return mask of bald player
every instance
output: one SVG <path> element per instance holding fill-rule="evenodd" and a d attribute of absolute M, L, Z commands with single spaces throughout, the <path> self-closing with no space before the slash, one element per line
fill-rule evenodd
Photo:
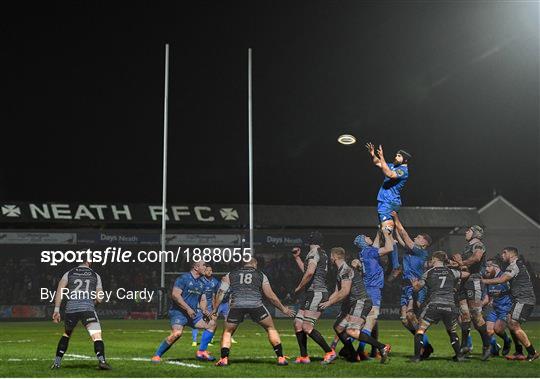
<path fill-rule="evenodd" d="M 230 309 L 224 324 L 224 329 L 221 341 L 221 358 L 215 366 L 227 366 L 231 345 L 231 338 L 246 315 L 265 329 L 270 343 L 278 359 L 277 364 L 283 366 L 288 364 L 283 352 L 279 334 L 275 327 L 270 313 L 263 303 L 263 296 L 267 298 L 273 305 L 287 316 L 292 317 L 294 312 L 283 305 L 273 291 L 265 274 L 257 269 L 257 259 L 253 256 L 242 268 L 232 271 L 223 277 L 216 298 L 216 303 L 220 304 L 226 293 L 230 290 Z M 218 317 L 215 310 L 212 317 Z"/>

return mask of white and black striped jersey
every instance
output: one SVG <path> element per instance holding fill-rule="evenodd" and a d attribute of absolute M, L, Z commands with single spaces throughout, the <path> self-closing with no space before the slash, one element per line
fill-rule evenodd
<path fill-rule="evenodd" d="M 314 261 L 316 264 L 316 268 L 314 273 L 309 283 L 305 287 L 307 291 L 322 292 L 328 292 L 327 285 L 328 261 L 328 257 L 324 250 L 320 249 L 316 249 L 309 252 L 305 259 L 304 266 L 304 270 L 307 270 L 308 264 L 310 261 Z"/>
<path fill-rule="evenodd" d="M 352 304 L 352 303 L 362 299 L 366 299 L 369 297 L 366 291 L 362 271 L 353 269 L 345 261 L 339 269 L 338 267 L 337 278 L 336 276 L 338 290 L 340 290 L 342 285 L 342 281 L 351 281 L 351 288 L 349 296 L 345 299 Z"/>
<path fill-rule="evenodd" d="M 514 301 L 525 304 L 536 304 L 536 299 L 531 280 L 527 269 L 522 260 L 519 259 L 509 264 L 506 269 L 505 274 L 511 276 L 510 285 L 510 290 Z"/>
<path fill-rule="evenodd" d="M 84 265 L 81 265 L 70 270 L 63 275 L 62 279 L 67 281 L 66 288 L 70 290 L 67 296 L 68 300 L 66 301 L 65 310 L 66 313 L 71 313 L 89 311 L 95 311 L 94 301 L 96 292 L 102 289 L 102 284 L 100 276 L 90 268 Z"/>

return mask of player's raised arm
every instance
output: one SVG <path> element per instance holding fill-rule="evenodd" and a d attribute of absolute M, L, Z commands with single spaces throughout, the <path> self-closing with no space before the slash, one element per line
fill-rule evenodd
<path fill-rule="evenodd" d="M 300 253 L 301 255 L 301 249 L 298 247 L 296 247 L 292 249 L 292 253 L 297 264 L 301 271 L 304 272 L 305 266 L 304 268 L 304 263 L 301 258 Z"/>
<path fill-rule="evenodd" d="M 230 286 L 230 283 L 229 274 L 227 274 L 222 277 L 221 282 L 220 288 L 218 290 L 214 299 L 213 307 L 214 313 L 216 313 L 218 309 L 219 306 L 223 300 L 224 297 Z"/>
<path fill-rule="evenodd" d="M 265 297 L 277 308 L 283 313 L 290 317 L 294 316 L 294 311 L 287 307 L 283 305 L 277 296 L 273 291 L 265 275 L 264 278 L 264 282 L 263 280 L 262 290 Z"/>
<path fill-rule="evenodd" d="M 413 240 L 412 240 L 402 224 L 398 215 L 397 212 L 393 211 L 392 210 L 391 214 L 394 220 L 395 227 L 396 229 L 398 240 L 402 246 L 405 246 L 409 248 L 409 249 L 413 249 L 414 245 L 415 245 Z"/>
<path fill-rule="evenodd" d="M 66 272 L 59 282 L 57 288 L 57 289 L 55 297 L 55 304 L 54 311 L 52 317 L 53 322 L 58 323 L 61 321 L 60 310 L 60 308 L 62 300 L 62 292 L 63 288 L 66 288 L 68 284 L 68 273 Z"/>
<path fill-rule="evenodd" d="M 104 298 L 104 294 L 101 277 L 96 273 L 97 281 L 96 287 L 96 291 L 97 297 L 96 295 L 95 303 L 98 304 L 102 302 Z"/>
<path fill-rule="evenodd" d="M 377 150 L 377 154 L 379 158 L 380 162 L 380 167 L 384 175 L 389 178 L 394 179 L 398 177 L 397 173 L 391 170 L 386 161 L 384 157 L 384 154 L 382 145 L 379 145 L 379 147 Z"/>
<path fill-rule="evenodd" d="M 294 292 L 297 293 L 301 291 L 312 278 L 315 272 L 317 264 L 317 261 L 314 259 L 310 259 L 308 263 L 307 267 L 301 280 L 297 287 L 296 287 Z"/>
<path fill-rule="evenodd" d="M 481 261 L 485 251 L 484 245 L 478 244 L 473 247 L 473 253 L 469 258 L 462 261 L 460 265 L 467 266 L 467 267 L 471 265 Z"/>
<path fill-rule="evenodd" d="M 375 151 L 374 145 L 370 142 L 369 142 L 365 145 L 369 153 L 372 158 L 373 164 L 377 166 L 377 167 L 381 167 L 381 163 L 379 158 L 376 156 Z"/>
<path fill-rule="evenodd" d="M 386 228 L 384 228 L 380 231 L 383 233 L 384 241 L 384 246 L 379 248 L 378 252 L 380 256 L 383 256 L 388 254 L 392 252 L 393 250 L 393 240 L 390 229 Z"/>

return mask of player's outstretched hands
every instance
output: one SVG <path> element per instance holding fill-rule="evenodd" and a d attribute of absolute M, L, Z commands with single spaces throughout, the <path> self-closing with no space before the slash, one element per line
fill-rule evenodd
<path fill-rule="evenodd" d="M 374 146 L 371 142 L 367 142 L 365 146 L 371 156 L 374 157 L 375 155 L 375 150 Z"/>
<path fill-rule="evenodd" d="M 355 259 L 351 261 L 351 267 L 352 267 L 356 269 L 360 269 L 361 267 L 361 261 L 359 259 Z"/>
<path fill-rule="evenodd" d="M 295 317 L 296 314 L 294 310 L 288 307 L 284 307 L 284 310 L 283 308 L 282 312 L 289 317 Z"/>
<path fill-rule="evenodd" d="M 300 247 L 297 247 L 293 248 L 291 252 L 292 252 L 292 253 L 295 258 L 299 256 L 301 252 L 301 251 Z"/>
<path fill-rule="evenodd" d="M 392 211 L 391 214 L 392 217 L 394 218 L 398 217 L 398 215 L 396 211 Z"/>
<path fill-rule="evenodd" d="M 379 159 L 384 160 L 384 154 L 382 145 L 379 145 L 378 149 L 377 150 L 377 154 L 379 158 Z"/>
<path fill-rule="evenodd" d="M 52 316 L 52 319 L 54 323 L 59 323 L 61 321 L 61 317 L 59 312 L 54 312 Z"/>

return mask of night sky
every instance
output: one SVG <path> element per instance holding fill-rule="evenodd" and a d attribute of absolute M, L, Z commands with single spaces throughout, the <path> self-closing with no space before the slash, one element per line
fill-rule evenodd
<path fill-rule="evenodd" d="M 411 151 L 410 178 L 402 198 L 406 206 L 483 206 L 498 192 L 535 219 L 540 220 L 539 4 L 535 2 L 489 2 L 237 1 L 216 1 L 147 2 L 77 1 L 44 4 L 36 8 L 25 3 L 2 10 L 0 60 L 2 65 L 0 199 L 4 201 L 128 202 L 161 203 L 164 43 L 171 43 L 169 138 L 169 201 L 173 203 L 247 203 L 247 47 L 254 48 L 254 116 L 255 202 L 263 204 L 373 205 L 382 177 L 363 147 L 365 142 L 383 143 L 389 162 L 399 147 Z M 335 139 L 342 133 L 353 133 L 360 142 L 351 147 L 340 146 Z"/>

